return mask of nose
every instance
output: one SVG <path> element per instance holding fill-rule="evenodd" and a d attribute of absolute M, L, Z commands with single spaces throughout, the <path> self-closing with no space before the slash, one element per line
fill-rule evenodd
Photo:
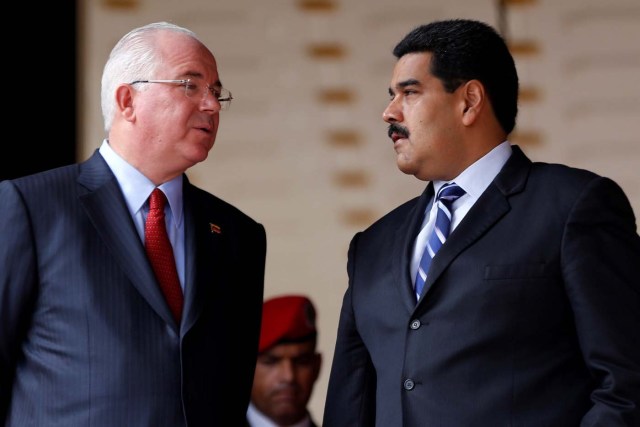
<path fill-rule="evenodd" d="M 280 375 L 281 379 L 287 382 L 292 382 L 296 376 L 295 367 L 293 362 L 289 360 L 284 360 L 280 365 Z"/>
<path fill-rule="evenodd" d="M 221 110 L 221 105 L 217 97 L 213 94 L 211 90 L 207 87 L 204 92 L 203 97 L 201 101 L 201 108 L 205 111 L 213 111 L 215 114 Z"/>
<path fill-rule="evenodd" d="M 383 112 L 382 115 L 383 120 L 388 123 L 393 123 L 402 121 L 402 114 L 400 109 L 397 104 L 397 97 L 392 99 L 387 106 Z"/>

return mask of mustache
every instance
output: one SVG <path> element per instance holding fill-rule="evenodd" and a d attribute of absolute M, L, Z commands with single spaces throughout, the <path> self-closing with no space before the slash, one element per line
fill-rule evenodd
<path fill-rule="evenodd" d="M 388 130 L 388 135 L 390 139 L 395 132 L 397 134 L 404 138 L 408 138 L 409 137 L 409 133 L 408 129 L 398 124 L 393 123 L 389 125 Z"/>

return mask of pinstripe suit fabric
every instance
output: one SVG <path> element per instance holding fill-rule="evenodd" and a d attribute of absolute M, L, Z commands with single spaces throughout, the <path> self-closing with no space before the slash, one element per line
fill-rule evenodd
<path fill-rule="evenodd" d="M 185 246 L 186 256 L 185 311 L 181 326 L 176 324 L 159 288 L 116 180 L 98 152 L 86 162 L 0 183 L 0 420 L 7 426 L 187 426 L 221 425 L 228 422 L 244 423 L 255 364 L 262 304 L 266 240 L 264 228 L 234 207 L 184 180 Z M 213 233 L 211 223 L 220 228 L 221 233 Z"/>

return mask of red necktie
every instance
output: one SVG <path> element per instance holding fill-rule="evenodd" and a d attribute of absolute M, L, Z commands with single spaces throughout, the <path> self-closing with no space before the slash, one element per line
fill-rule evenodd
<path fill-rule="evenodd" d="M 170 308 L 177 323 L 179 324 L 182 316 L 183 300 L 183 295 L 176 268 L 172 247 L 168 237 L 166 229 L 164 208 L 167 200 L 163 192 L 156 187 L 149 198 L 150 209 L 145 224 L 145 247 L 154 272 Z"/>

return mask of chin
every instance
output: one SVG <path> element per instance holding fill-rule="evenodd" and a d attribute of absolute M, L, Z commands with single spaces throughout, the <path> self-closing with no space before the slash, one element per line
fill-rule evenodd
<path fill-rule="evenodd" d="M 198 149 L 200 150 L 195 150 L 190 153 L 186 156 L 186 160 L 190 162 L 192 166 L 196 164 L 200 163 L 204 161 L 208 158 L 209 151 L 204 149 Z"/>
<path fill-rule="evenodd" d="M 398 158 L 397 161 L 397 166 L 399 170 L 405 174 L 409 175 L 413 175 L 418 172 L 412 167 L 413 166 L 402 159 Z"/>

